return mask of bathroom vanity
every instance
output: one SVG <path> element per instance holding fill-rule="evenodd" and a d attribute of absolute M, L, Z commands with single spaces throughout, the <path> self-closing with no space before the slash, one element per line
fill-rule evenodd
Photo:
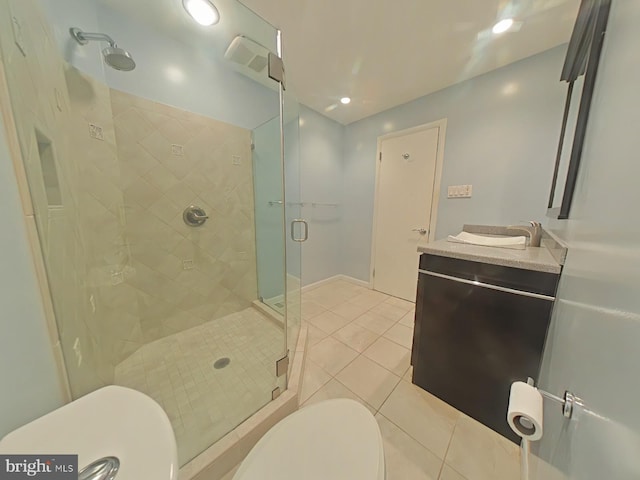
<path fill-rule="evenodd" d="M 563 261 L 555 257 L 546 245 L 519 250 L 458 244 L 442 240 L 419 246 L 421 252 L 412 356 L 413 382 L 456 408 L 515 442 L 520 440 L 509 428 L 506 419 L 510 385 L 514 381 L 538 377 L 542 353 Z"/>

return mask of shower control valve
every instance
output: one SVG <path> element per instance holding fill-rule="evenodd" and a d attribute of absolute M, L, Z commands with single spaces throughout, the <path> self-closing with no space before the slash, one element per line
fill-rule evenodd
<path fill-rule="evenodd" d="M 209 217 L 204 210 L 200 207 L 193 205 L 191 205 L 184 210 L 183 215 L 183 219 L 186 225 L 193 227 L 198 227 L 203 225 Z"/>

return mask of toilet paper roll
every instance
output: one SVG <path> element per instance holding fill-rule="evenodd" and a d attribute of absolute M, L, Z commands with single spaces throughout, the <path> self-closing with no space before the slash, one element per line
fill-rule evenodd
<path fill-rule="evenodd" d="M 540 440 L 543 433 L 543 400 L 542 396 L 535 387 L 523 382 L 514 382 L 511 387 L 509 403 L 507 414 L 507 420 L 511 428 L 516 434 L 525 439 L 532 441 Z"/>

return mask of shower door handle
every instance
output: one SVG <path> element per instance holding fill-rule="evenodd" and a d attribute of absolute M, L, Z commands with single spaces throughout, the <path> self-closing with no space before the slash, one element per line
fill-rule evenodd
<path fill-rule="evenodd" d="M 301 243 L 305 242 L 309 236 L 309 229 L 308 222 L 303 219 L 294 219 L 291 223 L 291 239 L 296 242 Z M 304 234 L 302 238 L 296 238 L 295 233 L 295 225 L 299 223 L 305 228 L 303 230 Z"/>

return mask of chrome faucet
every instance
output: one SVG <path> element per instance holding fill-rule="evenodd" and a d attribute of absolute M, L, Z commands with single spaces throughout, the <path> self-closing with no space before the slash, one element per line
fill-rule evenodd
<path fill-rule="evenodd" d="M 515 230 L 522 231 L 528 233 L 529 239 L 529 246 L 534 247 L 540 247 L 542 234 L 542 228 L 540 222 L 533 221 L 529 221 L 530 226 L 508 226 L 506 230 Z"/>

